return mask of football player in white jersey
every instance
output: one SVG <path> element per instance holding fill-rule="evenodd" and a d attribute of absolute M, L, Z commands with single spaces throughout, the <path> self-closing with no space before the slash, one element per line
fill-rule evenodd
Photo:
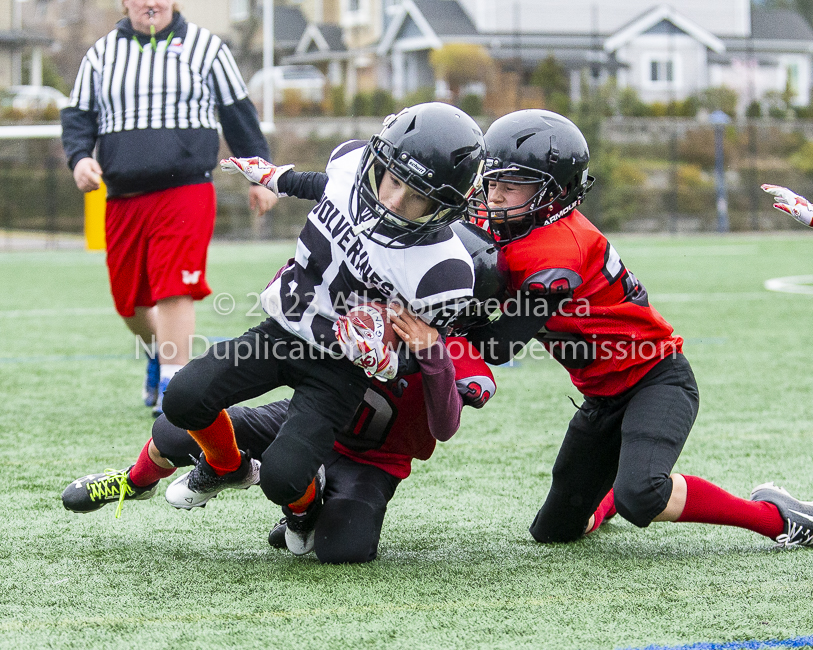
<path fill-rule="evenodd" d="M 398 357 L 379 340 L 369 339 L 343 316 L 354 306 L 368 301 L 398 302 L 434 328 L 442 328 L 471 300 L 474 275 L 471 257 L 449 225 L 463 216 L 478 182 L 484 153 L 483 133 L 471 117 L 449 104 L 429 103 L 407 108 L 386 120 L 382 131 L 367 142 L 351 141 L 335 149 L 327 166 L 327 179 L 291 173 L 291 166 L 275 167 L 260 159 L 231 159 L 222 165 L 281 194 L 294 193 L 288 188 L 312 180 L 311 187 L 324 186 L 297 242 L 296 255 L 264 292 L 261 300 L 270 317 L 238 338 L 216 344 L 177 374 L 165 392 L 164 413 L 171 424 L 188 430 L 203 451 L 194 469 L 168 486 L 166 498 L 174 506 L 187 509 L 202 505 L 224 488 L 244 488 L 259 483 L 268 498 L 283 507 L 291 532 L 307 535 L 312 529 L 321 501 L 323 482 L 322 462 L 333 447 L 336 433 L 350 422 L 373 376 L 389 380 L 397 374 Z M 238 449 L 226 408 L 284 385 L 294 388 L 285 423 L 259 463 Z"/>

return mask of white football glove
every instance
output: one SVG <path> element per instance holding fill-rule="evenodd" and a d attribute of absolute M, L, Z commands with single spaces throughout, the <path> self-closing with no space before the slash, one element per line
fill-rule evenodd
<path fill-rule="evenodd" d="M 231 157 L 220 161 L 221 170 L 230 174 L 240 173 L 252 182 L 266 187 L 278 196 L 286 196 L 278 190 L 278 179 L 286 172 L 294 167 L 293 165 L 276 166 L 260 157 L 242 158 Z"/>
<path fill-rule="evenodd" d="M 365 326 L 362 322 L 341 316 L 334 326 L 335 334 L 343 353 L 350 361 L 364 370 L 368 377 L 374 377 L 382 381 L 394 379 L 397 374 L 398 366 L 397 354 L 391 349 L 385 347 L 381 339 L 375 335 L 373 330 Z"/>
<path fill-rule="evenodd" d="M 764 191 L 776 197 L 773 207 L 789 214 L 801 223 L 809 227 L 813 227 L 813 206 L 803 197 L 784 187 L 764 183 L 761 187 Z"/>

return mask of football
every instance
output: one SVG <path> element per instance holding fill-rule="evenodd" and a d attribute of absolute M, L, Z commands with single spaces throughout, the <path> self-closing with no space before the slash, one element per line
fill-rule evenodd
<path fill-rule="evenodd" d="M 377 302 L 368 302 L 351 309 L 346 316 L 352 321 L 357 321 L 368 328 L 374 333 L 369 336 L 381 339 L 385 345 L 395 350 L 402 341 L 394 331 L 387 315 L 386 307 L 383 303 Z"/>

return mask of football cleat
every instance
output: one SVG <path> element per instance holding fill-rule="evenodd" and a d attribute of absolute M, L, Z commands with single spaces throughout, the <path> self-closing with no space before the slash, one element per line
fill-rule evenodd
<path fill-rule="evenodd" d="M 156 400 L 153 407 L 152 416 L 156 418 L 163 414 L 163 410 L 162 406 L 164 394 L 171 378 L 162 378 L 158 384 Z"/>
<path fill-rule="evenodd" d="M 150 499 L 157 491 L 158 481 L 147 487 L 136 487 L 128 477 L 131 467 L 125 470 L 116 470 L 108 469 L 103 473 L 84 476 L 73 481 L 66 487 L 62 494 L 62 501 L 65 508 L 74 512 L 81 513 L 94 512 L 109 503 L 118 502 L 119 506 L 115 517 L 119 517 L 124 500 L 143 500 Z"/>
<path fill-rule="evenodd" d="M 286 516 L 286 524 L 285 539 L 288 549 L 295 555 L 304 555 L 313 551 L 315 540 L 315 525 L 323 504 L 323 496 L 326 479 L 324 465 L 321 465 L 315 477 L 315 495 L 313 501 L 303 513 L 296 514 L 287 506 L 282 507 L 283 512 Z"/>
<path fill-rule="evenodd" d="M 155 406 L 158 398 L 160 377 L 160 365 L 158 355 L 153 358 L 148 357 L 145 379 L 142 392 L 142 396 L 145 406 Z"/>
<path fill-rule="evenodd" d="M 203 507 L 211 498 L 215 498 L 223 489 L 246 489 L 259 483 L 260 473 L 260 463 L 241 451 L 241 464 L 237 470 L 221 476 L 217 475 L 205 459 L 204 453 L 202 453 L 194 468 L 171 483 L 165 494 L 166 500 L 174 507 L 188 510 L 194 507 Z"/>
<path fill-rule="evenodd" d="M 269 533 L 268 540 L 270 546 L 274 548 L 285 549 L 287 546 L 285 536 L 287 529 L 287 520 L 284 516 L 271 530 Z"/>
<path fill-rule="evenodd" d="M 776 506 L 785 523 L 784 531 L 775 539 L 777 547 L 790 548 L 801 546 L 813 546 L 813 502 L 802 502 L 791 496 L 784 488 L 775 486 L 772 481 L 755 487 L 750 496 L 751 501 L 761 501 L 770 503 Z"/>

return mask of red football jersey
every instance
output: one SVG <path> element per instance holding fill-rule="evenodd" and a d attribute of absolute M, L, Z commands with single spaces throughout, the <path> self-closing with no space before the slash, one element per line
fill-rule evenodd
<path fill-rule="evenodd" d="M 561 306 L 537 336 L 551 355 L 566 367 L 575 386 L 586 396 L 614 396 L 633 386 L 660 360 L 681 351 L 682 339 L 673 335 L 673 328 L 649 303 L 646 289 L 624 265 L 613 246 L 580 212 L 574 210 L 571 214 L 551 224 L 536 228 L 527 236 L 502 247 L 510 269 L 512 289 L 553 295 L 572 292 L 572 299 Z"/>
<path fill-rule="evenodd" d="M 424 398 L 422 373 L 418 372 L 384 384 L 375 381 L 367 391 L 349 429 L 339 434 L 334 449 L 357 462 L 373 465 L 401 479 L 410 475 L 412 458 L 427 460 L 435 450 L 436 440 L 430 432 L 426 402 Z M 475 349 L 465 338 L 451 336 L 445 343 L 455 369 L 455 382 L 465 404 L 470 404 L 479 408 L 493 395 L 496 389 L 492 373 Z"/>

